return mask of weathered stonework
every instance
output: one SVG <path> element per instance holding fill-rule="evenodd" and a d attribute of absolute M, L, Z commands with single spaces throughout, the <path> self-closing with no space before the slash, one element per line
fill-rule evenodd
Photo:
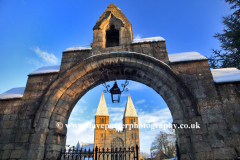
<path fill-rule="evenodd" d="M 133 80 L 144 84 L 152 88 L 164 99 L 170 110 L 173 117 L 173 123 L 183 124 L 191 124 L 199 122 L 201 129 L 177 129 L 176 133 L 181 155 L 181 159 L 192 160 L 234 159 L 240 156 L 240 82 L 228 83 L 214 83 L 213 78 L 207 60 L 203 60 L 173 63 L 169 62 L 165 41 L 140 43 L 132 44 L 132 35 L 131 24 L 119 12 L 112 4 L 105 12 L 103 17 L 98 20 L 97 25 L 94 29 L 94 40 L 92 50 L 68 51 L 63 51 L 61 66 L 59 73 L 55 73 L 36 75 L 29 75 L 24 94 L 21 99 L 12 99 L 0 100 L 0 159 L 57 159 L 61 148 L 65 147 L 67 128 L 58 129 L 55 124 L 58 122 L 67 123 L 71 112 L 75 105 L 82 96 L 94 87 L 107 81 L 123 79 Z M 105 48 L 104 39 L 105 29 L 109 23 L 121 26 L 120 31 L 120 42 L 119 46 L 109 47 Z M 106 14 L 107 21 L 101 21 Z"/>

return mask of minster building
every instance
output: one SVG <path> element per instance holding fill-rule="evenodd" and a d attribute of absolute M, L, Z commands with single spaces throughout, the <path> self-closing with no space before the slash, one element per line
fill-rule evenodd
<path fill-rule="evenodd" d="M 123 127 L 123 131 L 117 131 L 116 128 L 109 128 L 109 115 L 107 107 L 104 96 L 104 94 L 102 93 L 98 107 L 95 117 L 95 126 L 100 126 L 102 125 L 104 127 L 97 127 L 95 128 L 94 139 L 94 147 L 99 146 L 97 147 L 104 148 L 121 148 L 128 148 L 135 147 L 137 143 L 139 147 L 139 129 L 137 128 L 129 128 L 130 125 L 138 124 L 138 117 L 134 105 L 130 96 L 130 94 L 128 95 L 128 99 L 126 103 L 125 110 L 123 114 L 123 118 L 122 120 L 123 126 L 129 126 L 127 128 Z"/>

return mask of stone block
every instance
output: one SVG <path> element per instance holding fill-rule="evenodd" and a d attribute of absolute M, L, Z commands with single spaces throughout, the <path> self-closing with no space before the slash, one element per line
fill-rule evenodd
<path fill-rule="evenodd" d="M 1 159 L 9 159 L 11 154 L 11 150 L 4 150 L 2 155 Z"/>
<path fill-rule="evenodd" d="M 35 159 L 43 159 L 44 155 L 44 149 L 40 150 L 33 150 L 32 153 L 32 157 L 30 158 Z M 56 157 L 56 159 L 57 159 L 57 158 Z"/>
<path fill-rule="evenodd" d="M 136 46 L 132 47 L 132 50 L 133 52 L 142 53 L 142 48 L 139 46 L 134 47 Z"/>
<path fill-rule="evenodd" d="M 161 47 L 167 48 L 166 47 L 165 41 L 160 41 L 159 43 L 158 41 L 158 46 Z"/>
<path fill-rule="evenodd" d="M 151 47 L 147 48 L 144 48 L 142 49 L 143 53 L 144 53 L 150 56 L 153 56 L 153 48 Z"/>
<path fill-rule="evenodd" d="M 172 115 L 173 119 L 177 119 L 175 120 L 180 119 L 184 119 L 184 114 L 182 110 L 180 111 L 174 111 Z"/>
<path fill-rule="evenodd" d="M 0 142 L 4 144 L 5 144 L 9 143 L 14 142 L 15 134 L 4 134 L 6 135 L 2 134 L 1 134 L 0 138 Z"/>
<path fill-rule="evenodd" d="M 197 74 L 198 72 L 196 68 L 192 67 L 190 69 L 189 67 L 186 71 L 186 73 L 190 75 L 193 74 Z"/>
<path fill-rule="evenodd" d="M 141 44 L 141 47 L 145 48 L 149 48 L 150 46 L 150 44 L 149 44 L 143 43 L 145 44 Z"/>
<path fill-rule="evenodd" d="M 68 112 L 66 112 L 68 111 L 62 108 L 59 108 L 58 113 L 60 115 L 64 117 L 66 117 Z"/>
<path fill-rule="evenodd" d="M 46 146 L 48 151 L 60 151 L 62 147 L 61 145 L 51 144 L 49 144 Z"/>
<path fill-rule="evenodd" d="M 222 148 L 215 148 L 211 149 L 213 150 L 213 159 L 223 160 L 230 159 L 236 159 L 237 157 L 237 155 L 235 149 L 232 147 L 226 147 Z"/>
<path fill-rule="evenodd" d="M 43 143 L 44 144 L 46 139 L 46 135 L 44 134 L 38 133 L 34 133 L 36 134 L 30 134 L 29 141 L 31 143 L 41 143 L 39 144 Z"/>
<path fill-rule="evenodd" d="M 223 123 L 224 122 L 224 118 L 223 114 L 202 114 L 202 116 L 203 124 L 216 123 Z"/>
<path fill-rule="evenodd" d="M 53 135 L 49 134 L 47 137 L 46 144 L 60 144 L 61 139 L 60 135 Z"/>
<path fill-rule="evenodd" d="M 49 123 L 49 119 L 45 118 L 41 118 L 40 117 L 39 122 L 40 129 L 43 129 L 48 128 Z"/>
<path fill-rule="evenodd" d="M 195 153 L 202 152 L 210 152 L 211 150 L 211 148 L 209 144 L 205 142 L 196 142 L 198 143 L 193 143 L 193 148 L 195 152 Z"/>
<path fill-rule="evenodd" d="M 192 132 L 193 135 L 198 134 L 196 135 L 201 134 L 207 134 L 208 132 L 207 128 L 205 124 L 200 124 L 200 126 L 199 124 L 200 128 L 194 128 L 190 129 L 192 130 Z"/>
<path fill-rule="evenodd" d="M 12 150 L 10 158 L 17 158 L 15 159 L 20 158 L 21 158 L 22 151 L 20 150 Z"/>
<path fill-rule="evenodd" d="M 195 89 L 193 90 L 194 92 L 196 97 L 199 98 L 205 98 L 206 96 L 203 89 Z"/>
<path fill-rule="evenodd" d="M 199 142 L 203 142 L 203 140 L 204 140 L 202 135 L 200 133 L 199 135 L 195 134 L 193 135 L 191 135 L 191 141 L 194 143 Z"/>
<path fill-rule="evenodd" d="M 59 154 L 59 151 L 47 151 L 46 154 L 46 159 L 57 159 Z"/>
<path fill-rule="evenodd" d="M 12 143 L 8 144 L 5 144 L 2 149 L 5 150 L 9 150 L 14 149 L 14 147 Z"/>
<path fill-rule="evenodd" d="M 15 137 L 15 142 L 27 142 L 29 137 L 29 134 L 17 133 Z"/>
<path fill-rule="evenodd" d="M 213 159 L 213 155 L 212 152 L 197 152 L 199 153 L 195 153 L 195 160 L 212 160 Z"/>
<path fill-rule="evenodd" d="M 42 111 L 40 115 L 41 118 L 50 118 L 52 114 L 52 112 L 48 111 Z"/>

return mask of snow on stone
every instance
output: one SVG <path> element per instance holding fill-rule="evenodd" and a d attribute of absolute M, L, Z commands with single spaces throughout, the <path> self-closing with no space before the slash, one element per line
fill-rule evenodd
<path fill-rule="evenodd" d="M 22 97 L 24 93 L 25 87 L 19 87 L 17 88 L 13 88 L 9 90 L 4 93 L 0 94 L 0 99 L 8 99 L 21 98 Z"/>
<path fill-rule="evenodd" d="M 239 70 L 236 68 L 223 68 L 219 69 L 211 69 L 212 74 L 213 76 L 214 82 L 219 83 L 229 82 L 233 82 L 240 81 L 240 70 Z"/>
<path fill-rule="evenodd" d="M 60 68 L 60 65 L 57 65 L 53 66 L 48 66 L 39 68 L 35 71 L 32 72 L 28 75 L 35 75 L 39 74 L 54 73 L 59 72 Z"/>
<path fill-rule="evenodd" d="M 165 41 L 166 40 L 162 37 L 151 37 L 149 38 L 135 39 L 132 41 L 132 44 L 138 43 L 151 42 Z"/>
<path fill-rule="evenodd" d="M 178 62 L 187 61 L 202 60 L 207 59 L 206 57 L 197 52 L 184 52 L 182 53 L 169 54 L 169 56 L 168 54 L 170 62 Z"/>
<path fill-rule="evenodd" d="M 78 51 L 85 50 L 89 50 L 93 49 L 89 46 L 78 46 L 74 47 L 71 47 L 64 50 L 64 52 L 67 51 Z"/>

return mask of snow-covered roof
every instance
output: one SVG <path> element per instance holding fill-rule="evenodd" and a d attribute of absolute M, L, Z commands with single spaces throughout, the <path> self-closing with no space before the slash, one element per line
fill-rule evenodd
<path fill-rule="evenodd" d="M 57 65 L 53 66 L 47 66 L 39 68 L 36 70 L 30 73 L 29 75 L 45 74 L 50 73 L 55 73 L 59 72 L 60 68 L 60 65 Z"/>
<path fill-rule="evenodd" d="M 132 41 L 132 44 L 138 43 L 151 42 L 165 41 L 166 40 L 162 37 L 151 37 L 149 38 L 135 39 Z"/>
<path fill-rule="evenodd" d="M 236 68 L 222 68 L 220 69 L 211 69 L 212 74 L 213 76 L 214 82 L 219 83 L 229 82 L 233 82 L 240 81 L 240 70 Z"/>
<path fill-rule="evenodd" d="M 9 90 L 4 93 L 0 94 L 0 99 L 9 99 L 22 98 L 23 95 L 25 90 L 25 87 L 19 87 L 17 88 L 13 88 Z"/>
<path fill-rule="evenodd" d="M 69 51 L 78 51 L 85 50 L 89 50 L 93 49 L 89 46 L 74 46 L 76 47 L 71 47 L 64 50 L 64 52 Z"/>
<path fill-rule="evenodd" d="M 208 58 L 204 56 L 197 52 L 182 52 L 184 53 L 180 53 L 170 54 L 168 55 L 170 63 L 171 62 L 175 62 L 190 61 L 201 60 L 205 60 Z"/>

